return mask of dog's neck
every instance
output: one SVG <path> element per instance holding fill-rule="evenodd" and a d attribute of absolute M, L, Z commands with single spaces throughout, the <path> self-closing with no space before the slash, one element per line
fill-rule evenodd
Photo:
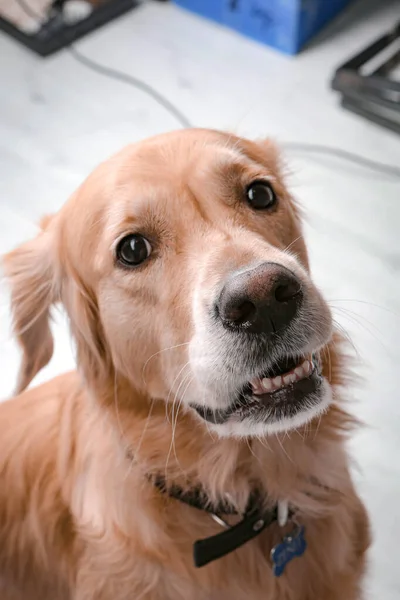
<path fill-rule="evenodd" d="M 206 490 L 211 501 L 217 503 L 229 496 L 233 498 L 239 510 L 245 507 L 252 490 L 257 486 L 263 487 L 274 502 L 284 498 L 297 505 L 306 505 L 312 509 L 315 497 L 319 506 L 327 488 L 339 491 L 349 484 L 346 456 L 343 447 L 343 434 L 353 421 L 338 404 L 333 404 L 324 415 L 298 430 L 266 437 L 245 439 L 223 438 L 212 432 L 190 411 L 172 415 L 163 401 L 156 401 L 138 396 L 131 384 L 121 379 L 117 384 L 117 406 L 115 402 L 115 382 L 110 382 L 108 398 L 103 398 L 129 470 L 142 474 L 144 480 L 150 476 L 160 475 L 169 483 L 185 487 L 199 485 Z M 342 382 L 341 358 L 336 339 L 325 354 L 324 373 L 331 383 L 336 399 Z"/>

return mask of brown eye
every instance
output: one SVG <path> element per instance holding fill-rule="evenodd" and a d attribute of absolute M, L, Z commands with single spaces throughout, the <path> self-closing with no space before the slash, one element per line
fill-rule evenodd
<path fill-rule="evenodd" d="M 147 239 L 139 235 L 132 235 L 127 236 L 120 241 L 117 247 L 116 254 L 117 259 L 123 266 L 134 267 L 142 263 L 150 256 L 152 249 L 150 244 Z"/>
<path fill-rule="evenodd" d="M 257 181 L 248 186 L 246 194 L 248 203 L 253 209 L 258 210 L 263 210 L 268 209 L 275 205 L 277 198 L 272 186 L 269 182 L 263 181 Z"/>

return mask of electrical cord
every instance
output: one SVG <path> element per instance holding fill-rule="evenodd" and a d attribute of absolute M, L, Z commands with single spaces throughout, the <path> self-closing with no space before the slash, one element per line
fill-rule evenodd
<path fill-rule="evenodd" d="M 176 119 L 179 124 L 184 128 L 189 128 L 193 126 L 185 115 L 172 103 L 159 92 L 150 85 L 143 81 L 129 74 L 101 64 L 87 57 L 77 50 L 75 46 L 69 43 L 67 49 L 75 60 L 84 66 L 99 74 L 129 85 L 137 89 L 150 96 L 172 116 Z M 316 144 L 289 142 L 282 145 L 288 149 L 296 152 L 325 155 L 349 162 L 370 170 L 381 173 L 387 176 L 400 179 L 400 168 L 393 165 L 378 162 L 357 154 L 339 148 Z M 23 0 L 14 0 L 25 12 L 28 16 L 39 19 L 44 25 L 42 18 Z"/>
<path fill-rule="evenodd" d="M 190 128 L 192 125 L 183 113 L 164 96 L 148 84 L 137 78 L 131 75 L 100 64 L 82 54 L 72 45 L 67 48 L 76 61 L 99 74 L 130 85 L 150 96 L 171 115 L 172 115 L 183 128 Z"/>
<path fill-rule="evenodd" d="M 341 148 L 315 144 L 289 142 L 283 144 L 283 146 L 295 152 L 303 152 L 313 154 L 323 154 L 347 161 L 362 167 L 393 177 L 400 179 L 400 168 L 395 166 L 375 161 L 357 154 L 341 149 Z"/>

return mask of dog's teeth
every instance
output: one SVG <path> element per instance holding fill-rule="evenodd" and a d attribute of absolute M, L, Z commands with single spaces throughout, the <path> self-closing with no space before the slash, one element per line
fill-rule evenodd
<path fill-rule="evenodd" d="M 264 392 L 261 380 L 258 378 L 255 379 L 250 382 L 250 383 L 253 393 L 257 395 L 260 395 Z"/>
<path fill-rule="evenodd" d="M 293 372 L 288 374 L 283 377 L 283 380 L 286 386 L 296 381 L 297 379 L 297 377 L 295 373 Z"/>
<path fill-rule="evenodd" d="M 307 377 L 311 374 L 314 368 L 313 364 L 309 359 L 305 359 L 302 364 L 285 374 L 277 376 L 273 378 L 256 378 L 249 382 L 254 395 L 261 395 L 266 392 L 271 393 Z"/>
<path fill-rule="evenodd" d="M 272 390 L 273 386 L 272 380 L 268 378 L 264 378 L 262 381 L 262 385 L 264 389 L 264 390 L 268 391 L 268 392 Z"/>
<path fill-rule="evenodd" d="M 282 381 L 283 383 L 282 376 L 278 376 L 274 378 L 273 377 L 272 382 L 273 385 L 276 389 L 282 387 Z"/>

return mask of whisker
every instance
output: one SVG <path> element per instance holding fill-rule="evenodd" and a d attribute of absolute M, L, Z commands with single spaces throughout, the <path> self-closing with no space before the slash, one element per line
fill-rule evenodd
<path fill-rule="evenodd" d="M 266 438 L 267 437 L 263 437 L 263 438 L 259 435 L 255 435 L 256 439 L 258 440 L 262 447 L 268 450 L 269 451 L 271 451 L 271 447 L 270 447 Z"/>
<path fill-rule="evenodd" d="M 206 407 L 205 397 L 206 397 L 207 390 L 207 386 L 209 379 L 214 373 L 214 369 L 210 369 L 210 370 L 204 383 L 204 388 L 203 395 L 201 401 L 203 407 Z M 209 422 L 206 420 L 204 420 L 208 433 L 212 439 L 213 440 L 215 440 L 215 437 L 213 431 L 211 430 Z"/>
<path fill-rule="evenodd" d="M 381 339 L 368 327 L 363 323 L 359 321 L 358 317 L 361 317 L 361 315 L 358 315 L 352 311 L 338 307 L 336 307 L 336 310 L 341 310 L 342 314 L 351 320 L 365 331 L 371 335 L 373 339 L 379 343 L 385 352 L 388 356 L 392 357 L 391 352 Z M 364 318 L 370 326 L 381 334 L 382 332 Z"/>
<path fill-rule="evenodd" d="M 322 421 L 322 413 L 320 413 L 319 417 L 318 422 L 314 436 L 313 440 L 314 442 L 316 438 L 319 431 L 320 426 Z"/>
<path fill-rule="evenodd" d="M 171 419 L 171 427 L 172 425 L 171 433 L 171 441 L 169 449 L 166 460 L 165 469 L 165 479 L 167 479 L 167 474 L 168 466 L 172 450 L 174 445 L 176 429 L 178 416 L 181 405 L 181 401 L 178 397 L 179 391 L 181 387 L 188 378 L 190 379 L 190 372 L 184 375 L 179 385 L 172 404 L 173 408 Z M 175 406 L 178 398 L 178 405 L 175 418 Z M 190 386 L 191 379 L 189 383 Z M 179 461 L 177 461 L 179 466 Z M 183 471 L 181 467 L 182 473 Z"/>
<path fill-rule="evenodd" d="M 179 371 L 175 378 L 174 379 L 170 388 L 166 401 L 165 400 L 167 409 L 168 408 L 171 395 L 172 395 L 174 386 L 177 381 L 186 367 L 190 364 L 188 360 Z M 169 423 L 168 411 L 166 413 L 167 420 Z"/>
<path fill-rule="evenodd" d="M 147 383 L 145 380 L 145 370 L 150 361 L 155 357 L 160 354 L 167 351 L 171 350 L 191 344 L 189 343 L 191 342 L 187 342 L 183 343 L 168 347 L 161 350 L 160 350 L 149 357 L 146 361 L 143 367 L 142 372 L 142 379 L 145 384 Z"/>
<path fill-rule="evenodd" d="M 288 459 L 292 464 L 295 464 L 293 460 L 289 455 L 284 447 L 280 438 L 279 434 L 276 433 L 275 436 L 276 437 L 279 444 L 282 450 Z"/>
<path fill-rule="evenodd" d="M 328 356 L 328 378 L 329 382 L 332 382 L 332 369 L 331 356 L 330 352 L 329 345 L 326 345 L 323 349 L 324 354 L 326 352 Z"/>
<path fill-rule="evenodd" d="M 149 412 L 146 418 L 146 420 L 140 437 L 139 442 L 135 450 L 134 451 L 134 458 L 132 459 L 130 467 L 134 465 L 133 464 L 135 458 L 139 459 L 139 455 L 141 446 L 148 428 L 148 427 L 152 413 L 155 401 L 154 397 L 151 402 Z M 129 469 L 127 473 L 126 477 L 129 475 L 130 469 Z"/>
<path fill-rule="evenodd" d="M 184 476 L 186 475 L 186 471 L 182 468 L 181 464 L 177 456 L 176 446 L 175 441 L 175 435 L 178 418 L 179 412 L 183 404 L 185 395 L 193 379 L 192 377 L 189 377 L 187 384 L 184 391 L 183 392 L 181 399 L 178 405 L 175 422 L 175 426 L 173 430 L 173 447 L 175 459 L 181 471 Z"/>
<path fill-rule="evenodd" d="M 190 370 L 189 372 L 183 375 L 181 380 L 176 391 L 172 404 L 171 417 L 171 423 L 173 426 L 174 420 L 174 413 L 177 397 L 178 399 L 179 392 L 182 386 L 190 373 Z M 188 363 L 183 367 L 185 368 L 190 364 Z M 169 400 L 170 394 L 167 399 L 167 403 Z M 180 373 L 182 373 L 184 369 L 181 369 Z"/>
<path fill-rule="evenodd" d="M 260 459 L 254 452 L 254 451 L 251 446 L 249 438 L 246 437 L 246 442 L 250 452 L 257 461 L 261 464 L 262 464 Z"/>
<path fill-rule="evenodd" d="M 125 438 L 125 433 L 122 427 L 122 423 L 121 422 L 117 395 L 118 397 L 117 386 L 117 375 L 118 374 L 114 373 L 114 403 L 117 422 L 121 437 L 122 441 L 126 442 L 126 443 L 128 447 L 128 444 Z"/>
<path fill-rule="evenodd" d="M 292 247 L 299 239 L 303 238 L 303 236 L 301 233 L 297 238 L 293 240 L 290 244 L 283 249 L 283 252 L 287 252 L 291 246 Z"/>
<path fill-rule="evenodd" d="M 328 305 L 334 302 L 355 302 L 369 306 L 373 307 L 378 308 L 383 311 L 387 312 L 398 318 L 400 318 L 400 314 L 397 313 L 391 309 L 387 307 L 369 301 L 349 298 L 350 299 L 332 299 L 328 301 Z"/>
<path fill-rule="evenodd" d="M 342 312 L 340 313 L 351 315 L 355 318 L 363 319 L 364 321 L 379 333 L 382 333 L 375 325 L 364 316 L 350 309 L 341 307 L 334 307 L 335 310 L 338 310 Z"/>
<path fill-rule="evenodd" d="M 362 359 L 361 358 L 360 354 L 350 335 L 341 323 L 339 323 L 336 319 L 332 319 L 335 326 L 342 334 L 345 338 L 348 343 L 350 344 L 356 355 L 358 359 Z M 337 343 L 333 342 L 336 347 Z"/>

